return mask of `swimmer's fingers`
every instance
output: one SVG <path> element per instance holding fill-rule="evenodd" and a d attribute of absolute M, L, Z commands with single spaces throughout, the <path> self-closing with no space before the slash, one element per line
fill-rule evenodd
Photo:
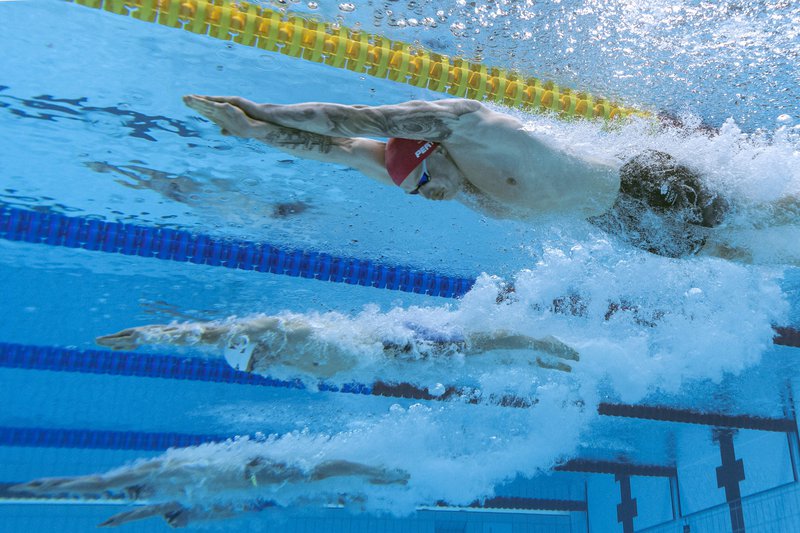
<path fill-rule="evenodd" d="M 207 116 L 214 113 L 215 111 L 214 103 L 201 96 L 195 95 L 187 95 L 183 97 L 183 101 L 187 106 L 201 114 Z"/>
<path fill-rule="evenodd" d="M 186 526 L 186 522 L 179 519 L 184 509 L 180 504 L 173 502 L 164 504 L 148 505 L 114 515 L 105 521 L 98 525 L 98 527 L 117 527 L 124 524 L 155 516 L 161 515 L 171 526 L 176 527 Z"/>
<path fill-rule="evenodd" d="M 124 524 L 153 516 L 154 513 L 147 512 L 149 511 L 150 506 L 142 508 L 115 514 L 103 522 L 97 525 L 98 528 L 117 527 Z"/>
<path fill-rule="evenodd" d="M 227 102 L 216 102 L 203 97 L 192 95 L 184 97 L 184 102 L 188 106 L 212 121 L 216 124 L 227 134 L 243 137 L 248 137 L 252 136 L 254 132 L 262 123 L 249 117 L 243 110 Z"/>
<path fill-rule="evenodd" d="M 96 344 L 110 348 L 114 350 L 132 350 L 138 347 L 141 341 L 141 328 L 128 328 L 119 332 L 104 336 L 100 336 L 95 339 Z"/>
<path fill-rule="evenodd" d="M 34 494 L 49 494 L 61 490 L 61 486 L 66 482 L 73 480 L 75 478 L 40 478 L 28 482 L 15 485 L 9 487 L 9 491 L 14 492 L 22 492 Z"/>
<path fill-rule="evenodd" d="M 185 330 L 184 326 L 180 325 L 161 325 L 155 324 L 129 328 L 113 334 L 95 338 L 97 344 L 117 350 L 132 350 L 143 345 L 149 345 L 175 343 L 180 344 L 181 335 Z"/>
<path fill-rule="evenodd" d="M 239 96 L 203 96 L 202 98 L 208 101 L 219 103 L 226 103 L 234 106 L 240 109 L 251 118 L 261 121 L 269 121 L 269 116 L 264 110 L 264 106 L 261 105 Z"/>
<path fill-rule="evenodd" d="M 108 483 L 102 476 L 92 475 L 87 476 L 54 478 L 42 478 L 21 484 L 12 486 L 9 490 L 16 492 L 26 492 L 36 494 L 56 494 L 61 493 L 84 494 L 96 494 L 109 489 Z"/>

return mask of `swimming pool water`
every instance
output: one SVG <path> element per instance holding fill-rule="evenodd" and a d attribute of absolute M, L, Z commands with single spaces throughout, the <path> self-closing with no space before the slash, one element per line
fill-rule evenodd
<path fill-rule="evenodd" d="M 6 206 L 47 213 L 185 230 L 222 239 L 247 240 L 472 278 L 480 276 L 475 290 L 460 301 L 359 286 L 0 240 L 0 283 L 3 299 L 0 343 L 93 350 L 95 337 L 135 325 L 281 312 L 338 313 L 354 318 L 351 331 L 406 319 L 465 328 L 511 328 L 531 334 L 553 334 L 578 347 L 583 359 L 571 375 L 510 366 L 419 367 L 403 377 L 423 390 L 455 384 L 539 401 L 530 409 L 164 378 L 18 368 L 0 368 L 0 483 L 106 471 L 138 458 L 156 456 L 185 436 L 251 436 L 252 440 L 188 449 L 200 461 L 224 461 L 225 451 L 259 446 L 260 435 L 282 435 L 285 455 L 367 459 L 410 470 L 413 480 L 402 490 L 369 489 L 364 512 L 314 506 L 264 511 L 210 527 L 222 529 L 314 531 L 623 531 L 628 525 L 658 531 L 731 531 L 728 498 L 717 477 L 725 423 L 692 424 L 596 414 L 601 405 L 655 405 L 675 413 L 715 413 L 733 416 L 735 459 L 743 459 L 744 478 L 738 480 L 747 530 L 791 531 L 797 520 L 797 430 L 765 431 L 746 426 L 757 419 L 794 420 L 797 348 L 772 346 L 772 325 L 800 324 L 798 269 L 750 267 L 706 259 L 666 260 L 631 249 L 586 224 L 552 219 L 533 224 L 484 218 L 457 204 L 431 204 L 373 184 L 348 168 L 298 160 L 254 143 L 223 137 L 181 104 L 182 94 L 239 94 L 265 102 L 328 101 L 375 104 L 439 98 L 439 94 L 135 21 L 66 2 L 0 2 L 4 24 L 0 102 L 0 201 Z M 587 87 L 637 105 L 662 107 L 718 126 L 732 117 L 715 138 L 677 132 L 658 134 L 642 123 L 612 128 L 516 113 L 532 131 L 548 132 L 554 140 L 619 158 L 633 149 L 660 146 L 707 171 L 718 186 L 732 188 L 754 203 L 800 187 L 796 68 L 788 59 L 796 52 L 797 7 L 780 3 L 651 3 L 505 3 L 365 2 L 342 11 L 337 3 L 293 8 L 399 39 L 549 77 L 565 85 Z M 5 502 L 0 500 L 1 531 L 85 530 L 123 508 L 114 505 Z M 658 327 L 644 326 L 627 314 L 605 321 L 607 303 L 621 298 L 637 302 L 646 314 L 668 310 Z M 586 316 L 564 316 L 542 308 L 554 299 L 575 292 L 589 301 Z M 473 501 L 502 496 L 521 498 L 538 509 L 463 510 Z M 518 301 L 496 306 L 497 277 L 516 282 Z M 612 473 L 629 480 L 636 516 L 619 522 L 625 484 Z M 161 348 L 137 351 L 181 360 L 214 354 Z M 122 447 L 112 432 L 158 435 Z M 168 526 L 153 519 L 126 528 L 151 532 Z M 798 245 L 789 229 L 776 238 L 787 247 Z M 629 465 L 663 468 L 642 476 Z M 446 501 L 450 510 L 415 510 Z M 558 462 L 581 472 L 550 471 Z"/>

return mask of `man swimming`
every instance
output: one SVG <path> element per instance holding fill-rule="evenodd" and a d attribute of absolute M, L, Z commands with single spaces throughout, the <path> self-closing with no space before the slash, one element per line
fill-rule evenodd
<path fill-rule="evenodd" d="M 392 335 L 378 335 L 355 325 L 355 320 L 345 329 L 346 317 L 334 312 L 314 317 L 297 314 L 284 313 L 276 316 L 261 315 L 215 322 L 194 322 L 140 326 L 97 338 L 97 344 L 119 350 L 131 350 L 143 345 L 206 346 L 221 350 L 229 364 L 238 370 L 266 374 L 279 370 L 322 378 L 326 378 L 351 371 L 360 365 L 369 364 L 369 357 L 377 354 L 377 362 L 389 364 L 439 360 L 460 356 L 469 358 L 495 351 L 513 351 L 522 353 L 509 361 L 569 372 L 571 368 L 565 361 L 579 361 L 578 353 L 555 337 L 534 338 L 503 330 L 470 333 L 437 330 L 413 323 L 398 325 Z M 550 355 L 558 360 L 549 360 Z"/>
<path fill-rule="evenodd" d="M 192 522 L 228 518 L 238 513 L 259 510 L 258 496 L 275 496 L 282 491 L 293 505 L 308 504 L 340 504 L 364 498 L 358 494 L 342 494 L 335 488 L 343 483 L 353 491 L 353 480 L 369 485 L 407 485 L 410 475 L 405 471 L 343 460 L 327 460 L 308 467 L 308 460 L 294 464 L 261 455 L 234 457 L 224 452 L 215 457 L 198 458 L 190 454 L 193 448 L 184 448 L 179 455 L 169 454 L 137 462 L 102 474 L 38 479 L 10 487 L 10 491 L 35 495 L 66 495 L 82 497 L 123 499 L 135 502 L 146 502 L 145 506 L 115 515 L 102 523 L 99 527 L 113 527 L 159 514 L 173 527 L 183 527 Z M 204 494 L 214 501 L 211 505 L 194 505 L 183 503 Z M 238 499 L 247 498 L 246 503 L 225 503 L 224 500 Z"/>
<path fill-rule="evenodd" d="M 577 153 L 524 130 L 521 121 L 470 100 L 415 101 L 375 107 L 317 103 L 287 105 L 257 104 L 240 97 L 184 96 L 185 103 L 220 126 L 223 134 L 256 139 L 295 156 L 350 166 L 377 181 L 432 200 L 454 199 L 486 215 L 501 218 L 527 218 L 544 214 L 561 214 L 583 218 L 645 250 L 669 257 L 681 257 L 699 253 L 753 262 L 747 249 L 733 249 L 715 229 L 728 212 L 727 201 L 707 189 L 699 175 L 667 154 L 648 150 L 622 165 Z M 800 216 L 800 200 L 791 197 L 776 209 Z M 387 143 L 367 137 L 387 137 Z"/>

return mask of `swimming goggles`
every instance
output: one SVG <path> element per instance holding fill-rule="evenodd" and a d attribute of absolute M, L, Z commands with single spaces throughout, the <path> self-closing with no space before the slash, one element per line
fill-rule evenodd
<path fill-rule="evenodd" d="M 428 172 L 427 167 L 427 161 L 423 160 L 421 165 L 422 167 L 422 171 L 421 176 L 416 186 L 413 190 L 408 193 L 410 194 L 419 194 L 419 189 L 426 184 L 432 180 Z"/>

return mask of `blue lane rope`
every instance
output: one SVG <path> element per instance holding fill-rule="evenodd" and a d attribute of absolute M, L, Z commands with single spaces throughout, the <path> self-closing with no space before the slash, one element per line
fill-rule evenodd
<path fill-rule="evenodd" d="M 363 259 L 340 257 L 314 251 L 284 250 L 266 243 L 225 240 L 181 230 L 151 227 L 66 216 L 55 213 L 44 213 L 12 207 L 0 202 L 0 238 L 10 240 L 161 259 L 300 277 L 459 299 L 474 286 L 476 279 L 453 277 L 403 266 L 387 266 Z M 776 344 L 800 348 L 800 331 L 794 328 L 776 326 Z"/>
<path fill-rule="evenodd" d="M 0 426 L 0 446 L 15 447 L 33 447 L 58 448 L 132 450 L 139 451 L 163 451 L 170 448 L 180 448 L 215 442 L 222 442 L 234 438 L 230 436 L 151 432 L 53 428 L 19 427 Z"/>
<path fill-rule="evenodd" d="M 235 370 L 223 360 L 194 357 L 181 357 L 158 354 L 142 354 L 130 352 L 115 352 L 104 350 L 81 350 L 57 347 L 0 343 L 0 367 L 33 370 L 58 371 L 95 374 L 173 379 L 263 386 L 275 388 L 306 389 L 301 380 L 286 381 L 274 379 L 267 376 Z M 317 385 L 321 391 L 371 395 L 373 392 L 369 386 L 355 383 L 338 386 L 322 382 Z"/>
<path fill-rule="evenodd" d="M 475 279 L 454 277 L 414 269 L 410 267 L 384 265 L 368 260 L 335 256 L 314 251 L 286 250 L 264 243 L 227 240 L 181 230 L 151 227 L 67 216 L 56 213 L 44 213 L 13 207 L 0 203 L 0 238 L 10 240 L 137 256 L 278 274 L 452 298 L 458 298 L 467 293 L 475 283 Z"/>

